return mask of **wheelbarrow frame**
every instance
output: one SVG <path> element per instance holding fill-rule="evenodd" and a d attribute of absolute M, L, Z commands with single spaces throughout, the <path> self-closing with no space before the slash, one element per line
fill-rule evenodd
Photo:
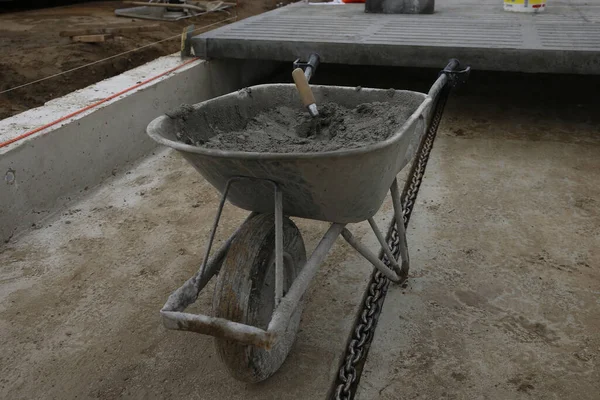
<path fill-rule="evenodd" d="M 340 235 L 377 269 L 393 282 L 401 282 L 408 277 L 409 259 L 401 200 L 397 179 L 394 178 L 390 188 L 396 227 L 400 240 L 399 250 L 400 262 L 396 260 L 387 242 L 372 217 L 367 219 L 381 246 L 390 268 L 376 255 L 352 235 L 344 223 L 332 222 L 313 252 L 285 295 L 283 291 L 284 272 L 283 231 L 283 196 L 282 189 L 278 183 L 265 179 L 240 176 L 234 176 L 228 180 L 223 191 L 202 264 L 197 273 L 171 294 L 160 312 L 165 328 L 175 330 L 190 331 L 230 340 L 243 344 L 255 346 L 269 350 L 285 332 L 293 314 L 299 305 L 311 282 L 335 241 Z M 253 180 L 272 185 L 273 191 L 273 205 L 275 224 L 275 307 L 267 329 L 207 315 L 187 313 L 185 309 L 197 300 L 199 293 L 219 270 L 229 248 L 240 230 L 240 227 L 231 235 L 211 257 L 211 250 L 218 225 L 227 196 L 231 187 L 239 183 Z M 446 85 L 456 83 L 459 64 L 457 60 L 451 60 L 430 89 L 425 99 L 409 119 L 420 118 L 426 128 L 431 124 L 433 105 Z M 258 213 L 253 211 L 246 220 L 255 217 Z"/>
<path fill-rule="evenodd" d="M 235 177 L 229 180 L 220 202 L 207 247 L 204 260 L 197 274 L 171 295 L 161 311 L 164 325 L 167 329 L 190 331 L 233 340 L 240 343 L 252 345 L 267 349 L 271 348 L 281 333 L 285 332 L 291 317 L 319 268 L 338 236 L 342 235 L 344 239 L 371 263 L 393 282 L 400 282 L 407 277 L 409 259 L 399 191 L 396 179 L 390 189 L 397 228 L 401 239 L 400 243 L 401 265 L 397 262 L 383 235 L 371 216 L 368 221 L 393 268 L 388 268 L 374 253 L 352 235 L 344 223 L 332 223 L 284 297 L 283 292 L 284 271 L 282 191 L 276 183 L 272 182 L 274 190 L 275 240 L 275 309 L 267 330 L 221 318 L 182 312 L 194 302 L 202 289 L 219 270 L 220 265 L 239 229 L 231 235 L 209 260 L 210 252 L 229 188 L 237 181 L 257 178 Z M 255 213 L 251 213 L 248 218 L 252 218 Z"/>

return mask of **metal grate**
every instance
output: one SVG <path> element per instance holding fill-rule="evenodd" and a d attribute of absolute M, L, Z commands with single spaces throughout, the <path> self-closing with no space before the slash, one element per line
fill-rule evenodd
<path fill-rule="evenodd" d="M 600 7 L 576 0 L 554 0 L 544 13 L 534 14 L 505 12 L 498 0 L 447 0 L 436 4 L 436 13 L 429 15 L 389 15 L 365 13 L 363 4 L 349 4 L 336 6 L 296 4 L 283 7 L 195 37 L 193 43 L 196 54 L 206 58 L 226 58 L 292 61 L 297 58 L 305 58 L 314 51 L 320 54 L 324 63 L 387 65 L 421 67 L 437 67 L 453 56 L 477 69 L 510 71 L 600 74 Z"/>
<path fill-rule="evenodd" d="M 572 49 L 596 51 L 600 50 L 600 24 L 537 24 L 537 31 L 543 48 L 560 49 L 567 47 Z"/>

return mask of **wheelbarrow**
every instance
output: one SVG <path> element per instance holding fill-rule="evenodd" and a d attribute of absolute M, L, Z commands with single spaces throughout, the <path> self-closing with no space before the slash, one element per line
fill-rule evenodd
<path fill-rule="evenodd" d="M 396 176 L 413 159 L 432 116 L 432 109 L 443 88 L 456 78 L 459 62 L 452 59 L 426 94 L 412 91 L 328 86 L 312 86 L 317 103 L 332 102 L 350 108 L 366 103 L 385 102 L 409 108 L 410 115 L 387 140 L 363 147 L 315 153 L 261 153 L 208 149 L 178 141 L 182 129 L 203 141 L 220 132 L 239 129 L 262 110 L 284 106 L 301 109 L 294 84 L 271 84 L 255 86 L 199 103 L 186 110 L 185 119 L 164 115 L 152 120 L 147 129 L 149 136 L 159 143 L 174 148 L 222 194 L 207 246 L 204 259 L 197 273 L 171 294 L 161 311 L 164 326 L 169 329 L 195 332 L 215 337 L 216 350 L 232 376 L 246 382 L 261 382 L 279 369 L 293 346 L 303 307 L 303 297 L 331 247 L 340 235 L 386 277 L 397 284 L 406 279 L 410 267 L 400 193 Z M 251 212 L 239 228 L 211 255 L 211 250 L 219 220 L 226 200 L 238 207 Z M 400 237 L 399 260 L 395 257 L 373 218 L 390 190 L 397 231 Z M 327 221 L 332 223 L 308 259 L 301 233 L 290 217 Z M 381 245 L 384 256 L 380 258 L 352 235 L 345 225 L 367 220 Z M 218 273 L 211 315 L 186 313 L 185 309 L 194 302 L 209 280 Z M 222 118 L 228 114 L 237 118 Z"/>

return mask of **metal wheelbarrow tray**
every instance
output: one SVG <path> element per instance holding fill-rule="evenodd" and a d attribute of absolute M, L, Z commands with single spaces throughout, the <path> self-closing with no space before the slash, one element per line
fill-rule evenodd
<path fill-rule="evenodd" d="M 193 125 L 199 139 L 205 140 L 215 134 L 215 130 L 232 131 L 239 129 L 262 110 L 285 106 L 303 110 L 293 83 L 256 86 L 197 104 L 184 122 L 167 117 L 160 117 L 150 125 L 148 132 L 158 142 L 176 149 L 219 191 L 223 192 L 228 180 L 235 176 L 244 176 L 275 182 L 279 185 L 283 193 L 283 211 L 285 215 L 313 219 L 344 223 L 363 221 L 374 215 L 380 207 L 394 177 L 410 160 L 418 148 L 420 136 L 426 126 L 421 120 L 431 100 L 424 94 L 416 92 L 373 89 L 363 89 L 359 91 L 349 87 L 325 86 L 311 86 L 318 103 L 332 102 L 352 109 L 362 103 L 380 102 L 400 104 L 409 108 L 413 115 L 386 141 L 355 149 L 313 153 L 256 153 L 214 150 L 185 144 L 177 141 L 176 134 L 185 128 L 188 132 Z M 254 180 L 239 182 L 230 188 L 228 199 L 232 204 L 250 211 L 273 212 L 273 188 L 269 183 Z M 229 115 L 231 119 L 222 118 Z"/>
<path fill-rule="evenodd" d="M 302 298 L 322 262 L 340 234 L 361 254 L 392 281 L 399 282 L 407 278 L 409 261 L 401 203 L 396 176 L 412 159 L 417 151 L 432 115 L 432 106 L 459 63 L 453 59 L 427 94 L 400 90 L 362 89 L 334 86 L 312 86 L 317 103 L 333 102 L 349 108 L 365 103 L 379 102 L 402 104 L 411 114 L 387 140 L 363 147 L 316 153 L 261 153 L 214 150 L 186 144 L 176 140 L 182 129 L 203 141 L 220 132 L 238 130 L 261 111 L 283 106 L 301 109 L 295 87 L 290 84 L 276 84 L 255 86 L 200 103 L 185 112 L 185 118 L 159 117 L 150 123 L 146 132 L 156 141 L 179 151 L 222 195 L 204 259 L 198 273 L 172 294 L 161 311 L 164 325 L 170 329 L 193 331 L 214 336 L 217 351 L 234 378 L 249 382 L 265 380 L 280 367 L 293 345 L 302 310 Z M 218 222 L 226 200 L 251 213 L 241 227 L 209 258 Z M 395 214 L 395 224 L 400 240 L 398 261 L 372 218 L 382 205 L 388 190 L 390 190 Z M 289 216 L 328 221 L 332 224 L 307 261 L 302 236 Z M 184 313 L 185 308 L 196 300 L 201 289 L 218 272 L 212 316 Z M 364 221 L 369 222 L 381 244 L 384 258 L 378 257 L 352 235 L 345 224 Z"/>

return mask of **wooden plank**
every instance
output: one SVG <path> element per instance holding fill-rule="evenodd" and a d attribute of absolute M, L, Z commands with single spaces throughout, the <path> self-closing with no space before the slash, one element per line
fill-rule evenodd
<path fill-rule="evenodd" d="M 72 29 L 59 32 L 59 36 L 64 37 L 84 36 L 89 35 L 100 35 L 104 34 L 113 35 L 121 33 L 142 32 L 150 31 L 160 29 L 160 24 L 151 24 L 149 25 L 131 26 L 109 27 L 94 27 L 78 29 Z"/>
<path fill-rule="evenodd" d="M 72 39 L 73 41 L 78 42 L 91 43 L 95 43 L 104 42 L 105 40 L 106 35 L 81 35 L 77 36 L 73 36 Z"/>
<path fill-rule="evenodd" d="M 187 4 L 192 4 L 201 7 L 203 7 L 209 10 L 218 8 L 222 6 L 232 7 L 236 6 L 236 2 L 216 1 L 215 1 L 193 0 L 189 0 Z M 217 6 L 217 3 L 221 3 L 219 4 Z"/>
<path fill-rule="evenodd" d="M 123 3 L 141 6 L 155 7 L 170 8 L 176 8 L 194 10 L 199 12 L 210 11 L 214 11 L 222 7 L 227 8 L 237 5 L 233 2 L 215 1 L 196 1 L 184 4 L 158 3 L 151 3 L 139 1 L 132 1 L 128 0 Z"/>
<path fill-rule="evenodd" d="M 152 7 L 160 7 L 164 8 L 194 10 L 194 11 L 203 12 L 207 10 L 202 7 L 197 6 L 188 4 L 182 4 L 160 3 L 150 3 L 138 1 L 125 1 L 122 3 L 141 6 Z"/>

